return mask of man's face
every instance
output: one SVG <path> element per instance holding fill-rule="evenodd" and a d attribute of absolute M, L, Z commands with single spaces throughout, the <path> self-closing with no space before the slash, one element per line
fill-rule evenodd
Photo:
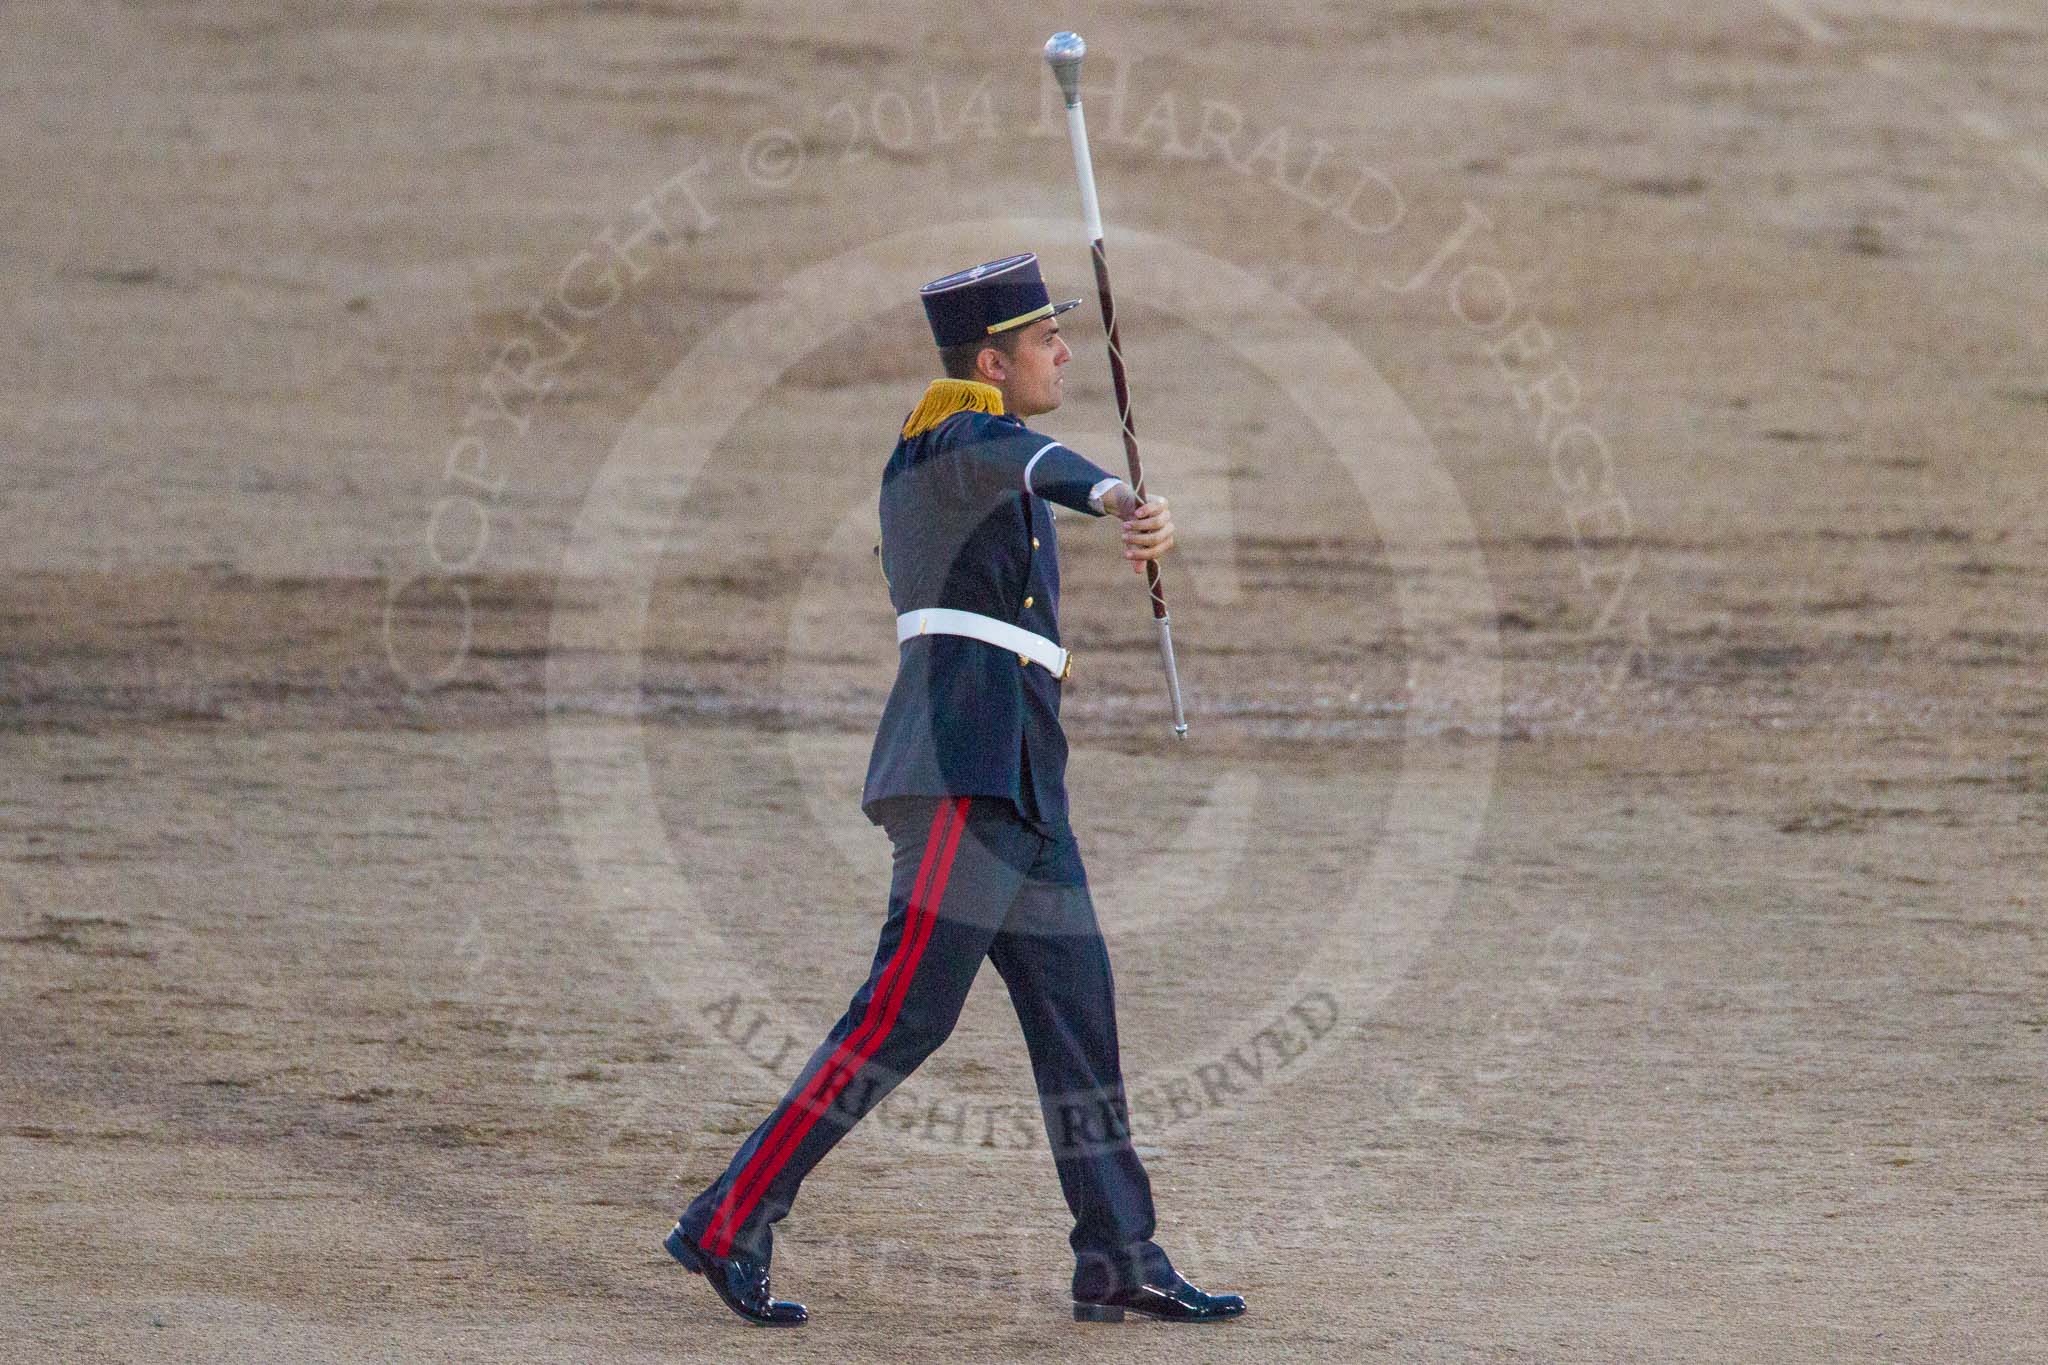
<path fill-rule="evenodd" d="M 1021 330 L 1012 354 L 997 353 L 1003 364 L 1003 376 L 997 386 L 1003 390 L 1006 411 L 1024 418 L 1055 410 L 1062 402 L 1063 369 L 1073 354 L 1061 335 L 1057 318 L 1045 318 Z M 992 358 L 983 352 L 984 364 Z"/>

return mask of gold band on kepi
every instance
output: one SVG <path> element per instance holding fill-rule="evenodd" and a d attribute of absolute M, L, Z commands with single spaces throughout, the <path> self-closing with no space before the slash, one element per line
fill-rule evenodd
<path fill-rule="evenodd" d="M 1026 252 L 978 265 L 934 280 L 919 290 L 935 342 L 942 350 L 976 341 L 1062 313 L 1080 304 L 1080 299 L 1054 303 L 1041 277 L 1037 255 Z"/>
<path fill-rule="evenodd" d="M 1007 320 L 990 324 L 986 329 L 990 335 L 1028 324 L 1043 318 L 1056 316 L 1079 305 L 1082 300 L 1074 299 L 1057 304 L 1049 303 L 1041 307 Z"/>

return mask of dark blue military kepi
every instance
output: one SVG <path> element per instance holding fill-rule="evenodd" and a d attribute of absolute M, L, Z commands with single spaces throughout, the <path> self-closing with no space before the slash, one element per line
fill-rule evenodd
<path fill-rule="evenodd" d="M 936 344 L 942 349 L 977 340 L 1059 314 L 1080 305 L 1079 298 L 1054 304 L 1042 279 L 1036 254 L 1028 252 L 981 264 L 943 277 L 921 287 L 920 294 Z"/>

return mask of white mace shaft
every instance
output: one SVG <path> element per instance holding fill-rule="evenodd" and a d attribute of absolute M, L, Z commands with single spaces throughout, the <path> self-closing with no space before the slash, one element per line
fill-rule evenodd
<path fill-rule="evenodd" d="M 1084 222 L 1088 240 L 1092 243 L 1101 241 L 1104 236 L 1082 105 L 1078 100 L 1066 109 L 1067 122 L 1081 193 Z"/>

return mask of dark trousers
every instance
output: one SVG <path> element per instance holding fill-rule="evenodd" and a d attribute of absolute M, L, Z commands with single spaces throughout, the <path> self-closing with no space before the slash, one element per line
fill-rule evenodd
<path fill-rule="evenodd" d="M 740 1147 L 724 1173 L 694 1200 L 679 1220 L 686 1233 L 713 1254 L 770 1258 L 772 1225 L 787 1214 L 803 1178 L 849 1129 L 947 1039 L 984 957 L 992 960 L 1010 992 L 1026 1041 L 1061 1185 L 1074 1218 L 1075 1293 L 1093 1295 L 1172 1270 L 1151 1240 L 1156 1224 L 1148 1179 L 1131 1145 L 1118 1052 L 1111 970 L 1078 849 L 1070 833 L 1048 834 L 1000 798 L 905 798 L 884 802 L 879 811 L 896 850 L 888 911 L 869 975 L 781 1103 Z"/>

